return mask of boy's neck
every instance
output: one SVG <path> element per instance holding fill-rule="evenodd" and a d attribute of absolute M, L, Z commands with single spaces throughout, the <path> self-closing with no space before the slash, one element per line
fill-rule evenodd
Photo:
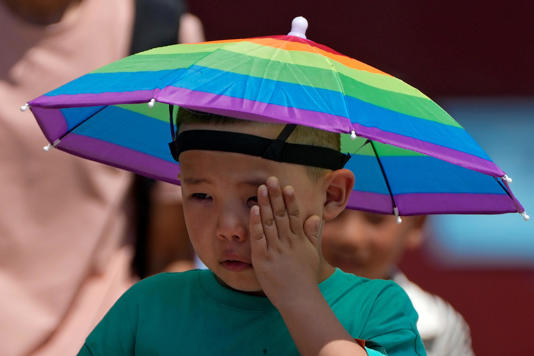
<path fill-rule="evenodd" d="M 335 267 L 334 267 L 329 264 L 323 259 L 321 263 L 321 271 L 319 275 L 319 279 L 318 284 L 322 283 L 324 281 L 330 277 L 335 271 Z M 215 280 L 222 286 L 233 291 L 253 296 L 266 297 L 265 293 L 261 290 L 257 291 L 244 291 L 233 288 L 227 284 L 214 273 Z"/>

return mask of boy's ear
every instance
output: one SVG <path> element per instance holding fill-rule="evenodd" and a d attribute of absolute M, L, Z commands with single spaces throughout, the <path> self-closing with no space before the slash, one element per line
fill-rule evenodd
<path fill-rule="evenodd" d="M 408 249 L 412 249 L 416 248 L 420 246 L 423 240 L 424 236 L 424 225 L 426 220 L 426 216 L 421 215 L 419 216 L 411 216 L 409 221 L 410 226 L 407 232 L 408 235 L 406 241 L 406 246 Z"/>
<path fill-rule="evenodd" d="M 331 220 L 338 216 L 345 208 L 346 206 L 355 181 L 354 173 L 347 169 L 340 169 L 328 173 L 325 179 L 326 191 L 326 198 L 323 211 L 323 219 L 327 221 Z"/>

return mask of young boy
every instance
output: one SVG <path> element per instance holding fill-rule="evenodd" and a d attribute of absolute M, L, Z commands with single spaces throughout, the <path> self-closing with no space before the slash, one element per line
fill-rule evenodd
<path fill-rule="evenodd" d="M 403 290 L 392 281 L 369 280 L 345 273 L 329 265 L 321 256 L 320 241 L 323 222 L 333 219 L 344 210 L 354 182 L 354 174 L 331 161 L 345 161 L 339 151 L 339 134 L 299 126 L 251 122 L 181 109 L 178 114 L 179 134 L 171 145 L 174 157 L 179 160 L 185 222 L 194 250 L 209 269 L 156 275 L 139 282 L 123 295 L 86 340 L 80 355 L 174 354 L 197 355 L 412 355 L 426 355 L 416 327 L 417 315 Z"/>
<path fill-rule="evenodd" d="M 473 355 L 469 327 L 459 313 L 448 303 L 440 298 L 425 291 L 411 281 L 396 267 L 406 250 L 415 248 L 421 244 L 423 238 L 424 216 L 404 217 L 402 223 L 398 224 L 394 216 L 383 215 L 351 210 L 345 210 L 334 219 L 325 224 L 322 236 L 323 255 L 329 263 L 340 268 L 344 271 L 368 278 L 390 279 L 396 282 L 406 291 L 419 315 L 417 326 L 427 351 L 428 355 Z"/>

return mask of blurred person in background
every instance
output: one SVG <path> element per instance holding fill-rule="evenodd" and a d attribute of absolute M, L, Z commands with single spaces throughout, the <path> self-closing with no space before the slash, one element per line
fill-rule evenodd
<path fill-rule="evenodd" d="M 126 56 L 134 48 L 132 40 L 143 12 L 136 11 L 139 5 L 133 0 L 0 0 L 0 46 L 3 52 L 0 58 L 0 183 L 0 195 L 3 201 L 0 217 L 0 355 L 73 355 L 81 346 L 86 336 L 107 310 L 132 282 L 131 260 L 132 256 L 131 231 L 133 176 L 126 172 L 93 162 L 82 160 L 58 151 L 43 152 L 45 139 L 29 113 L 21 113 L 17 108 L 27 101 L 96 68 Z M 183 6 L 165 7 L 179 1 L 153 1 L 150 6 L 165 6 L 157 11 L 162 16 L 170 16 L 175 25 L 173 41 L 194 42 L 202 39 L 200 22 L 193 16 L 185 13 Z M 179 210 L 179 204 L 162 198 L 165 204 Z M 182 9 L 174 12 L 168 9 Z"/>
<path fill-rule="evenodd" d="M 419 246 L 423 239 L 424 216 L 416 216 L 404 217 L 402 223 L 397 223 L 396 216 L 377 214 L 353 210 L 346 210 L 335 219 L 324 225 L 322 245 L 324 257 L 332 265 L 338 267 L 344 271 L 372 279 L 391 279 L 398 283 L 406 292 L 410 298 L 419 316 L 417 327 L 429 356 L 468 356 L 473 355 L 469 327 L 459 313 L 448 303 L 439 297 L 426 292 L 406 277 L 397 267 L 405 251 Z"/>

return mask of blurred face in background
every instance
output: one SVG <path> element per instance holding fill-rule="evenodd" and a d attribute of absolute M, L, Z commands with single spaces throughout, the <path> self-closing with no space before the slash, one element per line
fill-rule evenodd
<path fill-rule="evenodd" d="M 397 224 L 395 216 L 369 213 L 347 209 L 335 219 L 326 223 L 323 228 L 322 243 L 323 254 L 326 260 L 332 265 L 340 268 L 346 272 L 369 278 L 374 278 L 388 279 L 396 265 L 400 260 L 405 250 L 419 245 L 422 239 L 422 230 L 425 218 L 421 216 L 409 217 L 404 217 L 401 224 Z"/>
<path fill-rule="evenodd" d="M 79 3 L 83 0 L 2 0 L 5 5 L 15 14 L 25 20 L 31 23 L 41 25 L 48 25 L 54 23 L 59 22 L 67 9 L 71 6 Z"/>

